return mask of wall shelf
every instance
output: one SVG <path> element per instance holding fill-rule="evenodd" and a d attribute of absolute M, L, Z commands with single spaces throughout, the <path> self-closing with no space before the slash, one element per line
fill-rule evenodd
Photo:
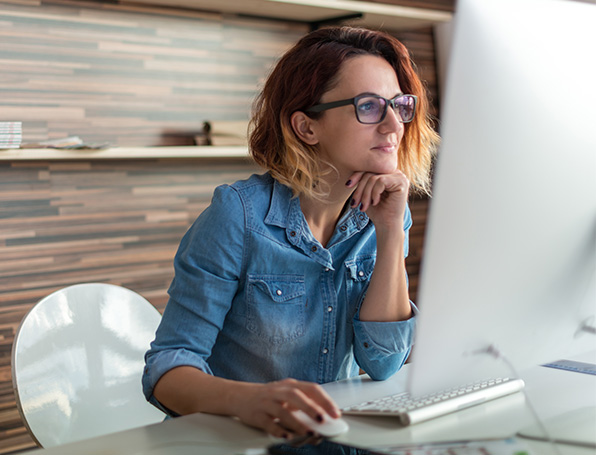
<path fill-rule="evenodd" d="M 202 158 L 249 158 L 247 147 L 237 146 L 224 147 L 218 146 L 164 146 L 162 147 L 118 147 L 96 150 L 77 150 L 42 148 L 8 149 L 0 150 L 0 161 L 39 160 L 85 160 L 108 159 L 157 159 Z"/>
<path fill-rule="evenodd" d="M 214 12 L 240 14 L 248 16 L 307 23 L 313 25 L 332 22 L 336 19 L 358 15 L 362 17 L 348 20 L 351 25 L 359 25 L 376 29 L 385 29 L 398 30 L 420 28 L 450 21 L 453 13 L 422 8 L 409 7 L 355 0 L 140 0 L 136 1 L 120 0 L 121 4 L 139 3 L 175 7 L 180 7 Z"/>

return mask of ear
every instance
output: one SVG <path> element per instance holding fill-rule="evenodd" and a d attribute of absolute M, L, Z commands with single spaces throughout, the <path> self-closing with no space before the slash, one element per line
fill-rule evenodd
<path fill-rule="evenodd" d="M 296 111 L 291 115 L 290 122 L 293 130 L 296 135 L 300 139 L 305 143 L 309 145 L 316 145 L 319 141 L 313 125 L 315 121 L 309 117 L 303 112 Z"/>

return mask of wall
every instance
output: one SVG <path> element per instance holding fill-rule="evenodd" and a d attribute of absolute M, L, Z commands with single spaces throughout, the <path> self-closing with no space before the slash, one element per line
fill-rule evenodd
<path fill-rule="evenodd" d="M 78 134 L 87 142 L 109 142 L 115 145 L 189 144 L 200 123 L 207 119 L 242 119 L 248 117 L 248 107 L 261 81 L 276 57 L 308 29 L 303 25 L 169 9 L 90 2 L 67 1 L 43 2 L 20 0 L 0 3 L 0 120 L 23 120 L 25 140 L 29 142 Z M 217 159 L 213 160 L 0 161 L 0 454 L 34 446 L 18 415 L 11 386 L 10 355 L 15 331 L 22 317 L 35 302 L 52 291 L 77 282 L 99 281 L 123 285 L 140 293 L 162 311 L 167 299 L 166 290 L 172 277 L 172 257 L 186 228 L 209 202 L 213 188 L 219 183 L 236 181 L 257 170 L 246 160 Z M 432 31 L 424 30 L 397 34 L 411 50 L 435 100 L 437 99 Z M 411 253 L 408 262 L 412 296 L 415 300 L 427 205 L 426 199 L 412 202 L 415 225 L 411 233 Z"/>
<path fill-rule="evenodd" d="M 247 120 L 255 89 L 274 60 L 306 30 L 306 26 L 279 22 L 250 20 L 216 14 L 152 7 L 69 1 L 42 2 L 18 1 L 0 4 L 0 63 L 2 70 L 0 81 L 1 108 L 0 120 L 23 120 L 25 142 L 31 142 L 77 134 L 87 142 L 108 142 L 113 145 L 163 145 L 192 144 L 193 137 L 205 120 Z"/>

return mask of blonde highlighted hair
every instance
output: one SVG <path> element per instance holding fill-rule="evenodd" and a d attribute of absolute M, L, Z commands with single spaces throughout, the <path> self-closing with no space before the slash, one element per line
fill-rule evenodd
<path fill-rule="evenodd" d="M 317 30 L 308 34 L 298 41 L 279 61 L 267 79 L 264 88 L 254 103 L 249 140 L 250 153 L 255 161 L 270 172 L 275 179 L 291 188 L 295 196 L 303 194 L 318 199 L 326 197 L 326 188 L 320 185 L 325 167 L 321 165 L 317 147 L 306 144 L 296 136 L 290 122 L 291 115 L 297 111 L 302 111 L 320 102 L 322 95 L 333 87 L 341 64 L 353 56 L 370 54 L 382 57 L 394 68 L 402 91 L 418 97 L 417 112 L 412 122 L 405 124 L 405 130 L 398 152 L 399 168 L 408 178 L 414 191 L 430 194 L 430 169 L 439 138 L 432 125 L 427 92 L 416 72 L 407 50 L 401 42 L 386 33 L 351 27 L 331 27 Z M 309 113 L 310 117 L 315 118 L 323 114 Z"/>

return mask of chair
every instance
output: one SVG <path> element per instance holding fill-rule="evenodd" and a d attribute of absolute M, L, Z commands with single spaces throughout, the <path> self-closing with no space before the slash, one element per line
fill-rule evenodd
<path fill-rule="evenodd" d="M 88 283 L 70 286 L 52 293 L 37 303 L 22 320 L 14 341 L 12 355 L 12 381 L 18 409 L 25 424 L 36 443 L 43 447 L 50 447 L 162 421 L 165 415 L 148 403 L 142 394 L 141 379 L 144 366 L 144 354 L 153 338 L 161 317 L 159 311 L 140 295 L 123 287 L 99 283 Z"/>

